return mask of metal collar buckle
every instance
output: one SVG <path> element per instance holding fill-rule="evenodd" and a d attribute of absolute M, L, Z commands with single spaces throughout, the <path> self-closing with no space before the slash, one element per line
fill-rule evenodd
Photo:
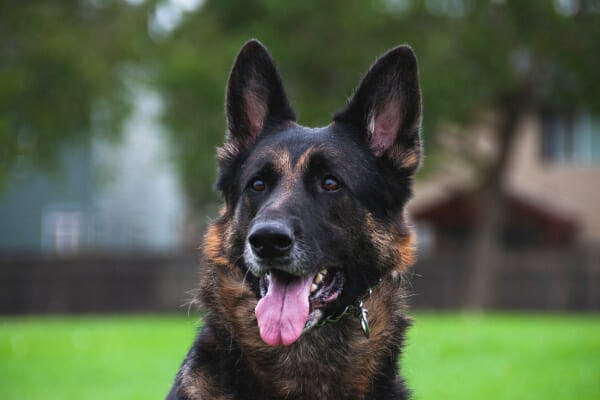
<path fill-rule="evenodd" d="M 353 315 L 359 319 L 363 333 L 367 339 L 370 337 L 370 328 L 368 318 L 368 309 L 364 305 L 364 301 L 370 297 L 372 293 L 372 288 L 369 288 L 365 295 L 357 298 L 354 303 L 347 306 L 342 313 L 336 316 L 330 316 L 326 318 L 317 324 L 317 326 L 321 326 L 330 323 L 336 323 L 338 322 L 347 315 Z"/>

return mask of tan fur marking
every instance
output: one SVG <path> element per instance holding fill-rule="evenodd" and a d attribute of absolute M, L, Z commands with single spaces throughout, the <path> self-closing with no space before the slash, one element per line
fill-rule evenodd
<path fill-rule="evenodd" d="M 392 160 L 397 168 L 402 169 L 416 170 L 419 167 L 421 158 L 420 153 L 420 147 L 404 150 L 400 145 L 396 145 L 391 147 L 388 151 L 388 155 Z"/>
<path fill-rule="evenodd" d="M 402 159 L 402 165 L 406 168 L 415 168 L 419 165 L 420 161 L 420 157 L 418 153 L 414 150 L 404 152 Z"/>
<path fill-rule="evenodd" d="M 295 166 L 294 167 L 294 171 L 296 175 L 300 175 L 304 172 L 305 172 L 308 167 L 310 159 L 312 155 L 315 151 L 316 150 L 315 146 L 311 146 L 300 156 Z"/>
<path fill-rule="evenodd" d="M 279 182 L 280 192 L 274 199 L 270 206 L 276 208 L 283 206 L 293 194 L 294 189 L 308 165 L 310 157 L 314 151 L 314 147 L 310 147 L 300 156 L 295 165 L 292 165 L 292 156 L 286 149 L 280 148 L 269 148 L 262 151 L 259 157 L 270 157 L 273 162 L 274 168 L 281 177 Z"/>
<path fill-rule="evenodd" d="M 216 224 L 211 224 L 208 228 L 204 236 L 204 243 L 203 252 L 204 256 L 213 262 L 219 264 L 223 265 L 227 265 L 228 261 L 222 254 L 222 232 L 220 231 L 220 227 Z"/>
<path fill-rule="evenodd" d="M 281 148 L 266 147 L 260 150 L 253 158 L 260 159 L 272 159 L 275 170 L 282 175 L 289 174 L 292 170 L 291 160 L 291 156 L 287 149 Z"/>
<path fill-rule="evenodd" d="M 245 282 L 244 277 L 239 269 L 230 264 L 230 267 L 222 266 L 212 266 L 212 274 L 205 276 L 206 281 L 203 283 L 211 286 L 211 290 L 215 291 L 217 303 L 212 304 L 218 308 L 218 315 L 222 316 L 227 323 L 231 335 L 241 342 L 240 343 L 247 347 L 266 346 L 260 338 L 254 312 L 257 303 L 257 299 L 251 289 Z"/>
<path fill-rule="evenodd" d="M 216 400 L 230 400 L 234 398 L 230 395 L 226 395 L 215 389 L 217 387 L 212 380 L 200 371 L 195 371 L 188 374 L 183 374 L 184 378 L 183 379 L 182 385 L 185 389 L 185 393 L 188 398 L 194 400 L 203 400 L 207 399 Z"/>
<path fill-rule="evenodd" d="M 275 154 L 274 161 L 275 167 L 281 175 L 285 175 L 290 173 L 292 169 L 292 163 L 290 154 L 287 150 L 283 149 L 273 150 L 274 156 Z"/>
<path fill-rule="evenodd" d="M 416 254 L 415 235 L 412 229 L 408 235 L 398 237 L 395 243 L 395 246 L 398 253 L 400 261 L 395 270 L 398 272 L 402 273 L 415 264 L 416 260 Z"/>
<path fill-rule="evenodd" d="M 405 272 L 415 263 L 415 245 L 414 234 L 411 229 L 408 233 L 400 233 L 397 226 L 385 226 L 375 221 L 372 215 L 368 214 L 366 218 L 365 225 L 368 232 L 370 232 L 371 240 L 375 247 L 379 249 L 379 254 L 384 258 L 391 258 L 395 265 L 394 272 L 399 273 Z"/>

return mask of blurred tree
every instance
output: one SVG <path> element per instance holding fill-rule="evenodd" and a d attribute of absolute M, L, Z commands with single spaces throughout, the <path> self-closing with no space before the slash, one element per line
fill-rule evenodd
<path fill-rule="evenodd" d="M 436 135 L 443 135 L 448 127 L 459 130 L 491 114 L 498 150 L 493 158 L 478 166 L 478 195 L 485 206 L 473 236 L 471 291 L 467 294 L 466 305 L 475 308 L 486 305 L 495 260 L 496 238 L 504 212 L 502 182 L 508 156 L 513 148 L 517 124 L 524 114 L 546 107 L 600 112 L 599 80 L 600 62 L 600 3 L 596 0 L 373 0 L 368 2 L 356 0 L 281 2 L 266 0 L 237 1 L 207 0 L 197 12 L 187 15 L 180 26 L 160 43 L 162 61 L 159 82 L 166 99 L 168 123 L 179 151 L 183 178 L 194 206 L 199 207 L 212 198 L 213 148 L 221 143 L 225 127 L 223 111 L 224 86 L 231 63 L 241 44 L 251 37 L 257 37 L 269 47 L 282 70 L 290 97 L 299 114 L 299 122 L 307 125 L 328 123 L 332 111 L 339 108 L 373 58 L 388 48 L 403 42 L 411 44 L 419 56 L 424 97 L 424 122 L 427 154 L 436 156 Z M 471 147 L 465 135 L 461 149 L 466 159 Z"/>
<path fill-rule="evenodd" d="M 45 168 L 52 167 L 57 159 L 58 149 L 66 142 L 85 142 L 92 134 L 92 124 L 96 132 L 111 134 L 119 131 L 121 121 L 129 109 L 123 76 L 126 71 L 125 62 L 135 63 L 140 61 L 144 42 L 149 42 L 146 32 L 146 13 L 140 8 L 121 1 L 64 0 L 54 1 L 0 2 L 0 188 L 8 171 L 17 164 Z"/>
<path fill-rule="evenodd" d="M 481 118 L 491 111 L 493 115 L 492 127 L 497 145 L 496 155 L 478 166 L 478 181 L 476 195 L 482 207 L 469 245 L 471 253 L 470 279 L 464 305 L 472 309 L 484 308 L 492 299 L 494 269 L 499 268 L 497 255 L 506 207 L 506 198 L 503 194 L 508 160 L 514 148 L 518 125 L 524 115 L 548 108 L 565 112 L 587 112 L 596 114 L 600 112 L 600 83 L 597 78 L 600 65 L 600 1 L 568 0 L 555 1 L 533 0 L 525 2 L 516 0 L 494 1 L 425 1 L 420 17 L 430 26 L 434 26 L 432 37 L 424 31 L 420 41 L 426 102 L 427 118 L 434 118 L 437 128 L 434 132 L 440 133 L 442 125 L 452 121 L 462 126 Z M 463 137 L 465 145 L 462 154 L 468 154 L 468 141 Z"/>

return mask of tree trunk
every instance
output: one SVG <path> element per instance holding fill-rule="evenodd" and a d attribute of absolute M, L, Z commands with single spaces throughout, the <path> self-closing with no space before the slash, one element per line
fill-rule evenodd
<path fill-rule="evenodd" d="M 507 198 L 504 192 L 504 182 L 510 153 L 511 153 L 521 110 L 516 104 L 508 102 L 507 106 L 503 110 L 497 129 L 499 148 L 498 156 L 489 169 L 480 187 L 476 193 L 476 201 L 478 205 L 478 213 L 467 249 L 468 265 L 467 284 L 464 301 L 464 308 L 475 311 L 480 311 L 493 305 L 493 293 L 495 272 L 500 267 L 499 263 L 501 252 L 500 233 L 506 219 L 508 205 Z"/>

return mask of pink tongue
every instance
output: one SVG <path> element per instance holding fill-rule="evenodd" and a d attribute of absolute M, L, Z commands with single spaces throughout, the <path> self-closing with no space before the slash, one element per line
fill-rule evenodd
<path fill-rule="evenodd" d="M 267 293 L 258 303 L 255 309 L 255 314 L 257 318 L 261 337 L 265 343 L 272 346 L 283 345 L 287 346 L 295 342 L 300 336 L 308 318 L 309 312 L 309 295 L 313 277 L 296 278 L 288 281 L 272 273 Z"/>

